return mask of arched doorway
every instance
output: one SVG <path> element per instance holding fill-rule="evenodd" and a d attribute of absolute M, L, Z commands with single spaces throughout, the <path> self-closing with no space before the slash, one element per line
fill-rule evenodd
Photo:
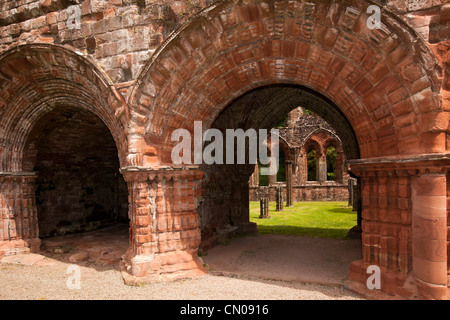
<path fill-rule="evenodd" d="M 240 130 L 247 133 L 254 129 L 257 133 L 262 129 L 269 130 L 281 119 L 285 117 L 291 110 L 295 109 L 300 105 L 304 105 L 312 111 L 323 113 L 326 121 L 332 122 L 340 134 L 347 138 L 342 142 L 350 158 L 357 159 L 359 155 L 356 137 L 347 119 L 339 112 L 337 107 L 321 95 L 301 86 L 285 85 L 270 85 L 251 90 L 229 104 L 213 123 L 212 128 L 220 130 L 224 137 L 230 133 Z M 216 243 L 221 241 L 220 237 L 224 237 L 226 232 L 248 233 L 257 232 L 256 227 L 249 219 L 249 179 L 255 170 L 253 163 L 239 164 L 226 164 L 200 165 L 201 170 L 205 173 L 203 181 L 202 203 L 198 210 L 201 218 L 202 241 L 201 248 L 207 248 L 216 236 Z M 316 147 L 317 153 L 322 153 L 324 148 L 311 138 L 307 143 L 312 147 Z M 268 192 L 266 196 L 274 200 L 275 196 L 268 189 L 262 192 Z M 245 157 L 249 156 L 249 145 L 250 139 L 248 139 Z M 279 148 L 279 162 L 282 161 L 281 153 L 283 148 Z M 315 169 L 313 179 L 318 178 Z"/>
<path fill-rule="evenodd" d="M 30 134 L 26 146 L 26 163 L 24 167 L 25 171 L 34 171 L 37 175 L 35 186 L 40 238 L 90 231 L 117 223 L 128 224 L 128 193 L 127 186 L 120 173 L 120 167 L 117 149 L 114 141 L 108 129 L 97 116 L 88 111 L 79 108 L 61 107 L 50 111 L 40 119 Z"/>
<path fill-rule="evenodd" d="M 111 85 L 108 79 L 96 66 L 79 55 L 61 46 L 42 44 L 18 46 L 0 55 L 0 68 L 3 75 L 1 90 L 4 107 L 0 115 L 0 180 L 1 208 L 5 214 L 0 217 L 0 253 L 35 252 L 40 250 L 41 238 L 90 230 L 114 222 L 127 222 L 128 190 L 119 170 L 124 161 L 127 142 L 121 110 L 124 108 L 124 101 Z"/>
<path fill-rule="evenodd" d="M 132 116 L 140 129 L 130 142 L 127 174 L 139 191 L 153 184 L 150 202 L 155 207 L 150 211 L 159 228 L 155 235 L 164 241 L 135 240 L 134 263 L 138 275 L 167 274 L 174 270 L 200 270 L 195 262 L 195 253 L 201 240 L 197 209 L 202 200 L 199 184 L 203 175 L 198 165 L 174 166 L 171 160 L 171 152 L 175 144 L 171 139 L 171 132 L 182 127 L 194 134 L 194 121 L 202 121 L 204 128 L 209 128 L 230 103 L 250 92 L 269 85 L 289 85 L 304 87 L 295 96 L 309 95 L 304 101 L 313 104 L 316 93 L 338 108 L 318 107 L 315 113 L 326 119 L 334 118 L 326 114 L 332 110 L 346 119 L 350 129 L 337 134 L 343 142 L 356 140 L 345 136 L 345 132 L 353 132 L 358 144 L 343 146 L 346 155 L 358 151 L 358 157 L 348 156 L 353 174 L 361 177 L 362 201 L 363 258 L 351 265 L 350 279 L 365 284 L 367 266 L 379 264 L 383 277 L 397 280 L 383 287 L 384 292 L 410 296 L 414 290 L 406 292 L 401 288 L 413 269 L 419 293 L 441 297 L 446 283 L 447 253 L 441 250 L 439 278 L 430 278 L 424 270 L 434 267 L 434 262 L 425 256 L 412 254 L 410 247 L 424 237 L 417 232 L 412 236 L 413 224 L 425 228 L 431 221 L 429 216 L 424 220 L 411 218 L 421 210 L 418 200 L 411 192 L 399 194 L 404 184 L 409 191 L 427 178 L 422 175 L 429 170 L 440 177 L 446 172 L 446 127 L 437 127 L 426 119 L 437 116 L 442 110 L 439 103 L 439 69 L 434 55 L 413 31 L 391 13 L 383 11 L 382 29 L 372 30 L 367 27 L 369 1 L 345 1 L 341 2 L 263 1 L 245 3 L 236 0 L 216 3 L 194 17 L 174 34 L 152 57 L 141 73 L 129 100 Z M 140 215 L 148 205 L 144 199 L 149 193 L 141 192 L 133 200 L 138 205 L 133 214 Z M 249 127 L 256 127 L 266 115 L 262 113 L 250 118 Z M 288 93 L 279 90 L 271 99 L 293 98 Z M 174 224 L 180 211 L 184 214 L 181 224 Z M 445 220 L 446 211 L 439 209 L 439 216 Z M 442 248 L 446 248 L 446 239 L 439 238 Z M 420 118 L 426 126 L 419 128 L 416 124 Z M 417 170 L 398 170 L 406 165 Z M 187 192 L 184 185 L 192 185 L 193 191 Z M 401 71 L 407 69 L 416 71 L 406 74 Z M 170 257 L 183 256 L 175 262 Z M 443 182 L 439 179 L 433 179 L 440 186 Z M 432 246 L 432 241 L 426 240 L 427 246 Z M 255 103 L 265 103 L 256 98 Z M 241 226 L 248 225 L 242 219 Z M 181 198 L 183 206 L 177 205 Z"/>

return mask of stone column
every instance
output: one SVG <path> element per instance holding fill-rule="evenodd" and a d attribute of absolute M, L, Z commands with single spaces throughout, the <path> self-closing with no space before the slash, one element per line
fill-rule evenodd
<path fill-rule="evenodd" d="M 326 153 L 317 157 L 317 169 L 316 167 L 317 173 L 317 181 L 319 182 L 323 182 L 327 181 L 327 168 L 326 157 Z"/>
<path fill-rule="evenodd" d="M 362 242 L 362 260 L 353 262 L 350 268 L 349 279 L 359 281 L 367 291 L 366 283 L 368 276 L 367 271 L 370 266 L 379 267 L 381 272 L 381 291 L 390 295 L 401 295 L 409 298 L 415 293 L 413 288 L 404 288 L 412 272 L 411 255 L 411 212 L 410 177 L 406 171 L 398 171 L 392 168 L 384 168 L 368 165 L 358 168 L 352 167 L 352 172 L 356 173 L 360 178 L 362 190 L 361 226 L 362 232 L 361 238 Z"/>
<path fill-rule="evenodd" d="M 446 154 L 436 154 L 396 159 L 379 159 L 353 160 L 350 164 L 350 171 L 360 178 L 362 203 L 361 207 L 362 247 L 362 260 L 353 262 L 350 268 L 349 279 L 361 283 L 363 290 L 367 290 L 365 284 L 368 277 L 367 270 L 369 266 L 379 266 L 381 273 L 381 291 L 385 293 L 411 299 L 445 299 L 447 295 L 447 207 L 446 173 L 450 168 L 450 156 Z"/>
<path fill-rule="evenodd" d="M 336 182 L 339 183 L 344 183 L 343 179 L 344 175 L 344 170 L 345 170 L 344 166 L 345 160 L 344 162 L 345 156 L 343 151 L 337 153 L 336 162 Z"/>
<path fill-rule="evenodd" d="M 36 175 L 33 173 L 16 172 L 18 173 L 0 173 L 0 256 L 4 254 L 6 255 L 23 253 L 36 252 L 40 251 L 40 245 L 37 210 L 35 196 L 35 185 Z"/>
<path fill-rule="evenodd" d="M 241 172 L 237 172 L 234 181 L 232 181 L 231 196 L 231 203 L 229 204 L 231 211 L 231 220 L 234 226 L 238 226 L 237 232 L 240 234 L 248 234 L 257 232 L 257 227 L 255 223 L 250 222 L 249 209 L 249 192 L 248 173 L 245 172 L 245 167 L 239 167 L 238 169 L 242 170 Z"/>
<path fill-rule="evenodd" d="M 348 195 L 349 193 L 348 200 L 348 206 L 353 206 L 354 204 L 354 189 L 355 179 L 353 178 L 349 178 L 348 181 Z"/>
<path fill-rule="evenodd" d="M 270 218 L 269 211 L 269 199 L 266 197 L 260 199 L 260 214 L 259 219 L 268 219 Z"/>
<path fill-rule="evenodd" d="M 249 181 L 250 187 L 258 187 L 259 185 L 259 167 L 257 163 L 255 164 L 255 168 L 252 175 L 251 176 Z"/>
<path fill-rule="evenodd" d="M 163 279 L 171 279 L 199 275 L 205 273 L 197 257 L 197 253 L 201 240 L 201 226 L 200 217 L 197 210 L 201 196 L 202 171 L 195 169 L 175 169 L 143 170 L 123 169 L 122 172 L 128 184 L 129 193 L 130 247 L 121 267 L 128 272 L 125 281 L 142 283 Z"/>
<path fill-rule="evenodd" d="M 277 182 L 277 176 L 275 173 L 274 175 L 270 175 L 268 176 L 268 180 L 269 186 L 272 186 L 276 184 Z"/>
<path fill-rule="evenodd" d="M 276 189 L 276 211 L 280 212 L 283 211 L 284 211 L 283 187 L 281 186 L 277 186 Z"/>
<path fill-rule="evenodd" d="M 446 174 L 424 174 L 412 178 L 412 216 L 413 238 L 413 268 L 415 276 L 416 284 L 418 288 L 419 298 L 434 299 L 446 299 L 447 295 L 447 195 Z"/>
<path fill-rule="evenodd" d="M 292 207 L 293 205 L 293 185 L 292 187 L 293 180 L 293 176 L 292 178 L 293 172 L 293 165 L 292 161 L 286 161 L 285 167 L 286 177 L 286 206 L 288 207 Z"/>

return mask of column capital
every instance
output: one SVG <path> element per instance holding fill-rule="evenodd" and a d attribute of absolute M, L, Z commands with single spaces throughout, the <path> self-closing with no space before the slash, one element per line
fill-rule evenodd
<path fill-rule="evenodd" d="M 130 182 L 158 181 L 160 181 L 163 179 L 172 179 L 176 180 L 180 179 L 195 180 L 199 180 L 203 178 L 204 173 L 200 170 L 199 166 L 179 167 L 168 166 L 164 167 L 125 167 L 120 169 L 120 171 L 124 177 L 125 181 Z"/>
<path fill-rule="evenodd" d="M 0 172 L 0 181 L 9 180 L 21 180 L 25 179 L 30 180 L 34 180 L 37 178 L 37 174 L 34 172 Z"/>
<path fill-rule="evenodd" d="M 351 160 L 347 161 L 348 170 L 359 177 L 382 176 L 392 177 L 397 176 L 418 176 L 426 174 L 444 174 L 450 170 L 450 153 L 442 153 L 438 154 L 429 154 L 413 156 L 392 157 Z"/>

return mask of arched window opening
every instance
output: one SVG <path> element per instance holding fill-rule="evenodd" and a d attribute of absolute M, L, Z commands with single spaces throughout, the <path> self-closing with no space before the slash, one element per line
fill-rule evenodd
<path fill-rule="evenodd" d="M 314 149 L 310 149 L 307 154 L 307 173 L 308 181 L 317 181 L 317 154 L 315 150 Z"/>
<path fill-rule="evenodd" d="M 337 172 L 336 167 L 337 169 L 336 161 L 337 157 L 337 153 L 336 149 L 332 146 L 328 146 L 326 153 L 327 169 L 327 181 L 336 181 L 337 179 Z"/>
<path fill-rule="evenodd" d="M 258 167 L 259 173 L 258 171 L 259 177 L 259 186 L 268 186 L 269 184 L 269 176 L 261 174 L 261 170 L 268 167 L 268 165 L 264 165 L 259 162 L 258 163 Z"/>
<path fill-rule="evenodd" d="M 285 182 L 286 180 L 286 169 L 285 160 L 286 158 L 285 153 L 283 149 L 280 149 L 279 152 L 279 169 L 277 173 L 277 182 Z"/>

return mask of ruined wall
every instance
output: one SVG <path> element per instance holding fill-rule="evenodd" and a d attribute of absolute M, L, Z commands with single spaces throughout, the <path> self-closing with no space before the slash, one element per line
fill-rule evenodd
<path fill-rule="evenodd" d="M 447 183 L 447 257 L 448 261 L 447 265 L 448 275 L 448 284 L 450 287 L 450 172 L 448 172 L 446 177 Z"/>
<path fill-rule="evenodd" d="M 414 0 L 404 1 L 398 0 L 396 1 L 388 1 L 387 7 L 394 12 L 418 33 L 433 51 L 442 66 L 442 92 L 441 92 L 446 111 L 450 102 L 450 2 L 447 0 Z M 447 147 L 449 144 L 450 135 L 447 135 Z M 406 70 L 403 72 L 411 72 L 411 70 Z"/>
<path fill-rule="evenodd" d="M 3 0 L 0 4 L 0 52 L 19 44 L 36 43 L 51 43 L 67 46 L 94 60 L 109 76 L 118 88 L 125 88 L 123 94 L 127 95 L 127 89 L 136 78 L 140 70 L 150 57 L 170 34 L 193 14 L 208 5 L 211 1 L 200 0 L 178 1 L 118 0 L 27 0 L 14 1 Z M 79 24 L 76 18 L 79 11 L 80 15 Z"/>
<path fill-rule="evenodd" d="M 334 182 L 329 182 L 322 184 L 311 182 L 303 185 L 294 185 L 292 193 L 293 202 L 310 201 L 348 201 L 349 194 L 347 185 L 338 184 Z M 258 194 L 258 187 L 250 186 L 249 195 L 250 201 L 256 201 L 259 199 Z M 270 187 L 270 201 L 276 201 L 276 187 Z M 283 191 L 284 197 L 284 201 L 286 201 L 286 190 L 284 187 Z"/>
<path fill-rule="evenodd" d="M 36 43 L 53 43 L 67 46 L 96 61 L 106 72 L 117 86 L 126 94 L 131 81 L 135 80 L 140 70 L 152 55 L 171 34 L 194 14 L 215 1 L 208 0 L 165 1 L 151 0 L 1 0 L 0 5 L 0 52 L 19 44 Z M 413 28 L 437 52 L 444 50 L 448 52 L 449 44 L 444 42 L 449 40 L 450 28 L 448 23 L 450 7 L 447 0 L 392 0 L 390 1 L 376 1 L 380 6 L 395 13 Z M 448 55 L 441 61 L 447 65 L 447 75 L 449 66 Z M 79 11 L 81 15 L 78 26 L 75 16 Z M 449 76 L 447 76 L 447 90 L 449 85 Z"/>
<path fill-rule="evenodd" d="M 299 107 L 290 111 L 283 124 L 278 127 L 280 137 L 283 139 L 281 145 L 287 161 L 292 161 L 293 170 L 292 175 L 293 190 L 292 193 L 293 201 L 347 201 L 349 196 L 348 189 L 348 173 L 344 167 L 345 161 L 345 157 L 342 147 L 342 143 L 337 134 L 335 129 L 322 118 L 306 109 Z M 337 152 L 336 161 L 336 181 L 327 181 L 326 151 L 329 146 L 333 146 Z M 317 153 L 317 157 L 316 161 L 317 167 L 316 181 L 308 181 L 307 152 L 313 147 Z M 250 201 L 258 201 L 259 199 L 257 186 L 250 182 Z M 276 200 L 276 187 L 269 187 L 270 191 L 269 197 L 271 202 Z M 249 181 L 260 181 L 254 177 L 260 174 L 257 167 L 251 176 Z M 285 181 L 279 181 L 275 184 L 284 186 L 284 198 L 286 201 L 286 185 Z M 277 181 L 269 178 L 269 183 Z"/>
<path fill-rule="evenodd" d="M 270 127 L 271 123 L 292 109 L 291 101 L 317 102 L 306 87 L 337 104 L 335 109 L 323 98 L 316 108 L 331 120 L 344 113 L 359 141 L 348 149 L 360 148 L 363 159 L 352 164 L 352 169 L 363 181 L 363 260 L 352 265 L 352 279 L 365 284 L 367 264 L 381 265 L 384 279 L 390 280 L 384 292 L 409 296 L 402 286 L 413 270 L 420 296 L 442 299 L 447 293 L 447 242 L 443 213 L 448 217 L 448 208 L 438 207 L 440 224 L 434 224 L 433 213 L 423 207 L 422 196 L 431 207 L 434 195 L 423 188 L 431 181 L 438 186 L 439 204 L 449 197 L 442 194 L 442 184 L 448 186 L 448 152 L 450 144 L 448 125 L 450 100 L 449 79 L 449 1 L 413 0 L 375 1 L 386 10 L 382 16 L 384 29 L 369 31 L 365 26 L 368 16 L 365 10 L 370 1 L 218 1 L 216 7 L 190 20 L 194 13 L 212 3 L 207 1 L 91 0 L 70 0 L 10 1 L 0 0 L 0 135 L 1 168 L 7 172 L 0 172 L 0 250 L 13 252 L 38 247 L 36 199 L 34 195 L 36 176 L 31 172 L 21 172 L 22 141 L 35 120 L 55 105 L 41 99 L 57 94 L 64 95 L 60 99 L 93 111 L 105 122 L 116 140 L 129 189 L 131 250 L 129 258 L 133 275 L 174 274 L 178 271 L 196 269 L 195 253 L 201 240 L 197 207 L 201 199 L 201 172 L 189 176 L 187 168 L 163 168 L 169 163 L 171 144 L 167 142 L 172 129 L 201 118 L 209 127 L 228 104 L 251 90 L 267 85 L 287 85 L 303 86 L 300 93 L 293 90 L 259 91 L 243 100 L 239 108 L 268 99 L 264 112 L 255 107 L 246 115 L 248 127 Z M 416 197 L 411 196 L 412 183 L 416 183 Z M 236 223 L 245 223 L 244 217 L 237 217 Z M 33 48 L 14 47 L 33 43 Z M 236 214 L 231 205 L 227 214 Z M 439 179 L 430 179 L 428 175 L 439 175 Z M 80 13 L 79 26 L 76 15 L 77 9 Z M 35 46 L 50 43 L 57 46 Z"/>

